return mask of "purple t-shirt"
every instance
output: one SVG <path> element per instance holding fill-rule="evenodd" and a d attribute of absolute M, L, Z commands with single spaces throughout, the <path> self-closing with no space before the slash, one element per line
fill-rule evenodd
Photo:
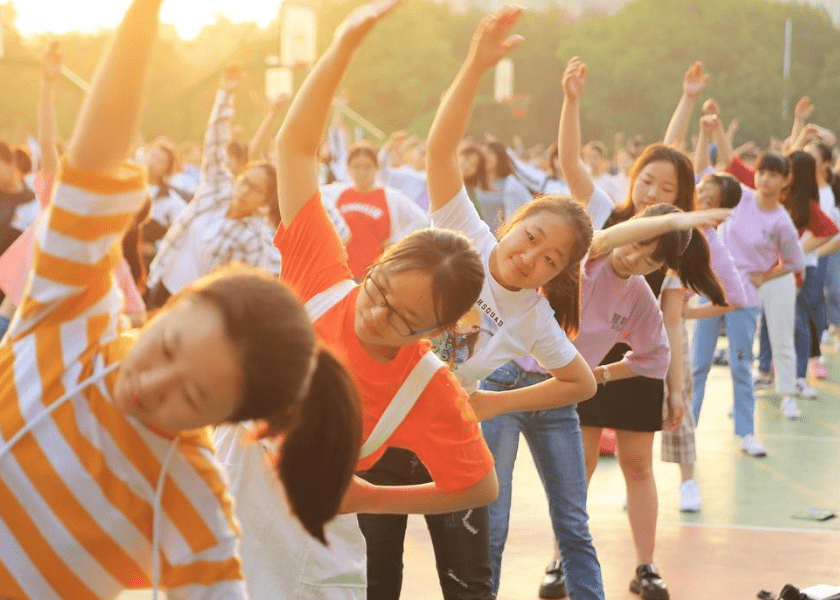
<path fill-rule="evenodd" d="M 754 190 L 743 188 L 742 198 L 729 217 L 719 228 L 721 240 L 731 255 L 736 268 L 742 279 L 747 307 L 756 307 L 761 305 L 758 291 L 750 279 L 750 273 L 762 273 L 769 270 L 781 260 L 783 266 L 793 272 L 804 271 L 804 256 L 798 243 L 798 234 L 787 211 L 782 207 L 767 211 L 760 209 L 756 203 Z"/>
<path fill-rule="evenodd" d="M 717 231 L 711 227 L 701 231 L 709 246 L 711 261 L 711 267 L 725 291 L 725 297 L 728 304 L 737 307 L 747 306 L 748 300 L 742 278 L 736 269 L 734 261 L 727 247 L 723 244 Z"/>

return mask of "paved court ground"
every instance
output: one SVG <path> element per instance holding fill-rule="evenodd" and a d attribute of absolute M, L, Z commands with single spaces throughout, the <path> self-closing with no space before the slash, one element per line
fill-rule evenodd
<path fill-rule="evenodd" d="M 802 587 L 823 583 L 840 585 L 840 516 L 822 523 L 793 519 L 792 514 L 814 507 L 840 509 L 840 355 L 828 350 L 825 358 L 832 378 L 824 382 L 810 381 L 821 394 L 818 400 L 800 402 L 804 414 L 798 422 L 781 418 L 778 395 L 760 391 L 756 409 L 756 433 L 768 449 L 768 457 L 759 460 L 741 454 L 727 411 L 733 399 L 728 367 L 713 367 L 698 433 L 697 477 L 703 497 L 703 508 L 699 514 L 687 515 L 677 511 L 679 477 L 678 466 L 654 461 L 660 503 L 656 561 L 671 590 L 672 600 L 752 600 L 760 589 L 778 592 L 786 582 Z M 536 600 L 538 582 L 550 555 L 551 534 L 545 498 L 526 445 L 522 442 L 515 472 L 510 534 L 504 559 L 499 600 Z M 639 598 L 627 590 L 636 562 L 628 524 L 623 508 L 624 482 L 615 459 L 602 459 L 592 483 L 589 496 L 590 524 L 603 570 L 607 596 L 611 600 Z M 409 600 L 437 600 L 441 599 L 431 546 L 422 517 L 410 518 L 406 542 L 403 598 Z M 151 597 L 147 591 L 121 595 L 120 600 L 139 600 Z"/>
<path fill-rule="evenodd" d="M 826 352 L 826 363 L 833 378 L 825 382 L 810 381 L 821 394 L 818 400 L 799 402 L 804 416 L 797 422 L 781 418 L 778 395 L 760 391 L 756 408 L 756 433 L 769 450 L 766 459 L 749 458 L 740 452 L 728 411 L 732 401 L 731 380 L 728 367 L 712 367 L 697 435 L 698 451 L 697 476 L 703 498 L 702 512 L 688 516 L 678 510 L 679 467 L 658 461 L 658 435 L 654 466 L 659 494 L 659 520 L 656 561 L 671 590 L 672 600 L 752 600 L 760 589 L 778 592 L 786 582 L 802 587 L 823 583 L 840 585 L 840 355 Z M 498 600 L 536 600 L 538 583 L 550 555 L 551 533 L 543 490 L 523 439 L 514 475 L 513 498 L 510 533 L 505 553 Z M 627 590 L 636 564 L 628 522 L 622 504 L 625 495 L 623 478 L 615 459 L 602 459 L 592 481 L 588 504 L 591 528 L 602 567 L 608 600 L 639 598 Z M 437 600 L 442 597 L 437 587 L 431 547 L 423 518 L 411 518 L 409 524 L 403 599 Z M 838 517 L 823 523 L 793 519 L 793 514 L 814 507 L 838 509 Z"/>

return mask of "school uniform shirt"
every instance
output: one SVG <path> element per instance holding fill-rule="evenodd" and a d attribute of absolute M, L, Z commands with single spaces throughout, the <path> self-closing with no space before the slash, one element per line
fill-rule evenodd
<path fill-rule="evenodd" d="M 406 448 L 419 456 L 438 488 L 448 490 L 463 489 L 478 482 L 493 468 L 492 456 L 484 441 L 466 394 L 448 368 L 442 368 L 433 377 L 401 424 L 379 450 L 359 462 L 358 470 L 370 468 L 389 446 Z M 396 358 L 383 364 L 368 356 L 355 333 L 355 302 L 362 287 L 358 286 L 316 321 L 314 326 L 322 342 L 335 353 L 353 376 L 363 405 L 363 437 L 367 438 L 405 379 L 431 345 L 425 340 L 400 348 Z M 288 228 L 281 224 L 274 242 L 285 259 L 281 279 L 292 287 L 304 303 L 340 282 L 352 279 L 344 249 L 317 192 L 299 212 Z"/>
<path fill-rule="evenodd" d="M 746 299 L 745 307 L 755 307 L 762 306 L 758 291 L 750 279 L 750 273 L 769 271 L 779 260 L 786 269 L 795 272 L 801 272 L 805 267 L 804 256 L 798 242 L 797 232 L 787 211 L 782 207 L 767 211 L 760 209 L 756 203 L 754 191 L 743 187 L 741 201 L 732 211 L 730 217 L 719 226 L 718 231 L 724 244 L 728 248 L 743 282 Z"/>
<path fill-rule="evenodd" d="M 413 231 L 427 227 L 429 223 L 428 216 L 422 211 L 403 193 L 393 188 L 378 188 L 368 193 L 361 193 L 352 188 L 352 184 L 340 184 L 327 185 L 322 191 L 322 200 L 327 207 L 338 212 L 349 229 L 350 234 L 346 246 L 350 269 L 354 277 L 359 278 L 363 277 L 367 269 L 382 253 L 386 247 L 400 240 Z"/>
<path fill-rule="evenodd" d="M 587 204 L 587 210 L 592 222 L 593 231 L 598 231 L 602 229 L 611 215 L 615 207 L 609 195 L 596 185 L 594 185 L 592 194 Z"/>
<path fill-rule="evenodd" d="M 515 175 L 511 174 L 506 177 L 491 181 L 489 190 L 476 190 L 476 194 L 481 205 L 485 220 L 494 232 L 520 207 L 531 201 L 533 197 L 526 187 L 517 179 Z"/>
<path fill-rule="evenodd" d="M 155 430 L 120 412 L 112 401 L 117 374 L 112 368 L 126 355 L 133 342 L 128 336 L 117 337 L 117 317 L 121 301 L 111 272 L 121 257 L 120 239 L 146 197 L 141 169 L 127 165 L 118 179 L 77 172 L 65 164 L 55 198 L 37 234 L 33 276 L 0 355 L 0 597 L 11 600 L 111 599 L 124 589 L 151 588 L 154 539 L 160 551 L 161 584 L 172 597 L 191 599 L 247 598 L 237 553 L 237 529 L 220 466 L 214 460 L 212 439 L 207 429 L 176 433 Z M 154 515 L 160 518 L 159 536 L 153 534 Z M 85 387 L 79 383 L 94 375 L 98 380 Z M 159 481 L 163 481 L 161 499 L 156 501 Z M 54 411 L 43 419 L 45 410 L 54 405 Z M 25 430 L 13 446 L 10 441 Z"/>
<path fill-rule="evenodd" d="M 810 220 L 807 227 L 798 230 L 798 234 L 800 238 L 804 235 L 805 231 L 810 231 L 815 238 L 831 237 L 837 235 L 840 231 L 835 223 L 820 207 L 820 203 L 816 201 L 810 201 Z M 816 267 L 818 264 L 818 258 L 816 250 L 804 254 L 805 267 Z"/>
<path fill-rule="evenodd" d="M 151 290 L 161 281 L 172 295 L 177 293 L 202 276 L 209 274 L 217 268 L 235 262 L 263 269 L 276 275 L 280 269 L 280 258 L 272 243 L 274 231 L 265 216 L 258 213 L 235 219 L 227 218 L 233 195 L 233 178 L 226 168 L 226 149 L 231 137 L 231 121 L 233 114 L 233 94 L 221 89 L 217 94 L 205 135 L 201 180 L 194 199 L 180 213 L 161 241 L 158 252 L 150 266 L 148 283 Z"/>
<path fill-rule="evenodd" d="M 429 209 L 429 202 L 426 173 L 423 171 L 419 171 L 408 165 L 397 167 L 390 167 L 390 153 L 383 149 L 378 153 L 378 162 L 380 166 L 379 179 L 383 187 L 389 187 L 397 189 L 407 196 L 423 213 Z"/>
<path fill-rule="evenodd" d="M 646 280 L 640 276 L 632 276 L 626 279 L 620 277 L 613 271 L 609 254 L 603 257 L 585 260 L 582 266 L 581 289 L 581 315 L 579 332 L 573 343 L 591 369 L 599 364 L 616 343 L 626 343 L 632 350 L 625 355 L 623 361 L 630 370 L 639 375 L 655 379 L 663 379 L 667 372 L 670 356 L 669 345 L 659 304 Z"/>
<path fill-rule="evenodd" d="M 435 226 L 461 232 L 471 239 L 482 261 L 485 275 L 480 295 L 473 309 L 461 319 L 455 331 L 440 336 L 432 341 L 435 352 L 444 362 L 450 362 L 455 373 L 469 394 L 477 389 L 479 381 L 492 373 L 513 358 L 531 355 L 547 370 L 559 369 L 569 364 L 578 353 L 558 323 L 547 299 L 536 290 L 508 291 L 490 275 L 489 260 L 498 243 L 486 223 L 480 219 L 463 186 L 456 196 L 431 216 Z"/>

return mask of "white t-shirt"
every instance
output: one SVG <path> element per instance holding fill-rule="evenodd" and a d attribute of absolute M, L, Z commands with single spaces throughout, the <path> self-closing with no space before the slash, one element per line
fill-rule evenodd
<path fill-rule="evenodd" d="M 174 222 L 183 209 L 187 206 L 186 201 L 176 192 L 170 188 L 169 193 L 158 197 L 160 186 L 154 185 L 149 187 L 149 192 L 153 199 L 150 218 L 164 227 L 168 229 Z"/>
<path fill-rule="evenodd" d="M 477 388 L 478 382 L 512 359 L 532 354 L 546 370 L 559 369 L 569 364 L 577 355 L 577 351 L 555 319 L 554 312 L 547 300 L 536 290 L 510 291 L 501 286 L 489 272 L 489 258 L 498 243 L 487 225 L 479 217 L 463 186 L 458 194 L 442 208 L 432 214 L 433 226 L 459 231 L 471 239 L 483 262 L 485 277 L 480 296 L 472 310 L 462 318 L 455 332 L 432 339 L 433 349 L 444 361 L 453 363 L 451 369 L 469 394 Z"/>
<path fill-rule="evenodd" d="M 598 231 L 604 228 L 605 223 L 613 212 L 614 205 L 609 195 L 596 185 L 594 185 L 592 195 L 589 200 L 587 207 L 588 212 L 591 219 L 594 231 Z"/>

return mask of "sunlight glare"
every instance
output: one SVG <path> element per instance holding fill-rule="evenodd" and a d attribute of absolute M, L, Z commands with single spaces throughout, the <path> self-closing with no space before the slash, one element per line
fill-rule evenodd
<path fill-rule="evenodd" d="M 114 28 L 119 22 L 131 0 L 79 0 L 72 2 L 61 0 L 12 0 L 17 14 L 17 27 L 24 36 L 49 32 L 59 34 L 71 31 L 90 33 L 103 29 Z M 180 37 L 193 40 L 205 25 L 214 23 L 219 14 L 234 22 L 254 21 L 261 27 L 268 25 L 279 13 L 280 2 L 260 0 L 202 0 L 165 0 L 161 12 L 161 21 L 174 25 Z"/>

